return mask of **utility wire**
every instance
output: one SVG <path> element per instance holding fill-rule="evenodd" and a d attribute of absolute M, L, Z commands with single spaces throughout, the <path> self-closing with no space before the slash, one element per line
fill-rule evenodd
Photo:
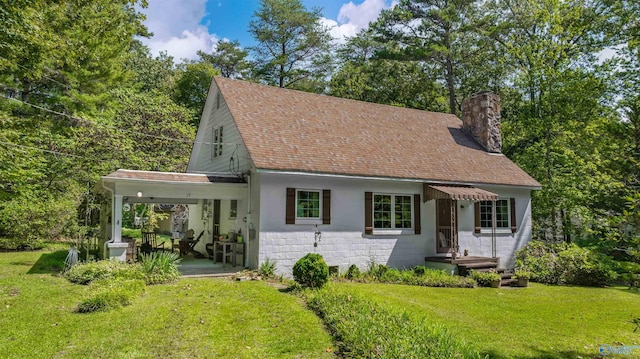
<path fill-rule="evenodd" d="M 196 144 L 198 143 L 208 145 L 214 145 L 237 146 L 240 144 L 234 143 L 218 143 L 198 141 L 193 141 L 180 139 L 164 136 L 153 135 L 142 132 L 123 129 L 116 126 L 98 123 L 94 121 L 72 116 L 37 105 L 4 95 L 0 95 L 0 97 L 26 105 L 40 110 L 48 112 L 76 121 L 90 124 L 99 127 L 104 127 L 113 129 L 119 131 L 143 136 L 156 139 L 172 141 L 190 144 Z"/>
<path fill-rule="evenodd" d="M 80 156 L 72 154 L 60 152 L 58 151 L 48 150 L 40 148 L 29 146 L 22 145 L 9 142 L 0 141 L 0 145 L 1 144 L 22 148 L 36 150 L 48 153 L 60 155 L 68 157 L 80 158 L 85 159 L 89 159 L 86 157 Z"/>

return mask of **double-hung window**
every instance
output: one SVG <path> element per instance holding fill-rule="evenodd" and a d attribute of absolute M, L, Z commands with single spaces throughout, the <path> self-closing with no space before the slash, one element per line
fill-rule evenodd
<path fill-rule="evenodd" d="M 508 200 L 504 199 L 499 200 L 495 201 L 495 210 L 496 228 L 510 228 L 510 205 Z M 482 228 L 493 228 L 493 220 L 494 216 L 493 211 L 493 205 L 492 201 L 480 201 L 480 223 Z"/>
<path fill-rule="evenodd" d="M 218 157 L 222 155 L 223 143 L 223 126 L 219 126 L 219 127 L 214 128 L 213 132 L 212 151 L 212 159 Z"/>
<path fill-rule="evenodd" d="M 286 189 L 285 224 L 331 224 L 331 190 L 327 189 L 320 190 L 316 189 L 290 188 Z"/>
<path fill-rule="evenodd" d="M 321 194 L 319 190 L 296 190 L 296 219 L 320 219 L 321 213 Z"/>
<path fill-rule="evenodd" d="M 412 229 L 412 195 L 377 194 L 373 194 L 373 229 Z"/>

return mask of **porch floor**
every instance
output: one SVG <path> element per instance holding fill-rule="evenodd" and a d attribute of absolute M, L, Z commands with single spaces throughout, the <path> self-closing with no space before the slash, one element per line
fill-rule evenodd
<path fill-rule="evenodd" d="M 477 256 L 458 256 L 455 260 L 450 257 L 440 256 L 428 256 L 430 257 L 425 257 L 425 261 L 428 262 L 444 263 L 453 264 L 462 264 L 462 265 L 466 264 L 479 263 L 492 262 L 497 264 L 500 258 L 496 258 Z"/>
<path fill-rule="evenodd" d="M 228 263 L 223 266 L 222 262 L 215 263 L 211 260 L 206 258 L 200 259 L 188 255 L 181 257 L 182 260 L 178 267 L 178 269 L 182 275 L 181 277 L 189 278 L 190 277 L 225 277 L 230 276 L 243 270 L 244 268 L 239 265 L 233 267 L 232 264 Z"/>

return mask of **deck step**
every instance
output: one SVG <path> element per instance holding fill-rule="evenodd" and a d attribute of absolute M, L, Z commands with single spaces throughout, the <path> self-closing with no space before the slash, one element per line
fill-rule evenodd
<path fill-rule="evenodd" d="M 500 274 L 502 279 L 501 280 L 501 286 L 510 286 L 513 284 L 513 280 L 512 278 L 513 274 L 509 272 L 507 272 L 503 269 L 499 269 L 498 271 Z"/>

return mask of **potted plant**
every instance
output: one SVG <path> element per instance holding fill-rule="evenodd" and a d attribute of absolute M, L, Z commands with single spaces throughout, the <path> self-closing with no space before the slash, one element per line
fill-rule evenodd
<path fill-rule="evenodd" d="M 479 286 L 486 287 L 499 288 L 501 283 L 502 278 L 498 273 L 494 271 L 489 272 L 485 272 L 471 271 L 471 278 L 477 282 Z"/>
<path fill-rule="evenodd" d="M 527 270 L 524 269 L 520 269 L 515 271 L 515 275 L 514 276 L 517 281 L 517 286 L 520 287 L 528 287 L 529 280 L 531 276 L 531 272 Z"/>

